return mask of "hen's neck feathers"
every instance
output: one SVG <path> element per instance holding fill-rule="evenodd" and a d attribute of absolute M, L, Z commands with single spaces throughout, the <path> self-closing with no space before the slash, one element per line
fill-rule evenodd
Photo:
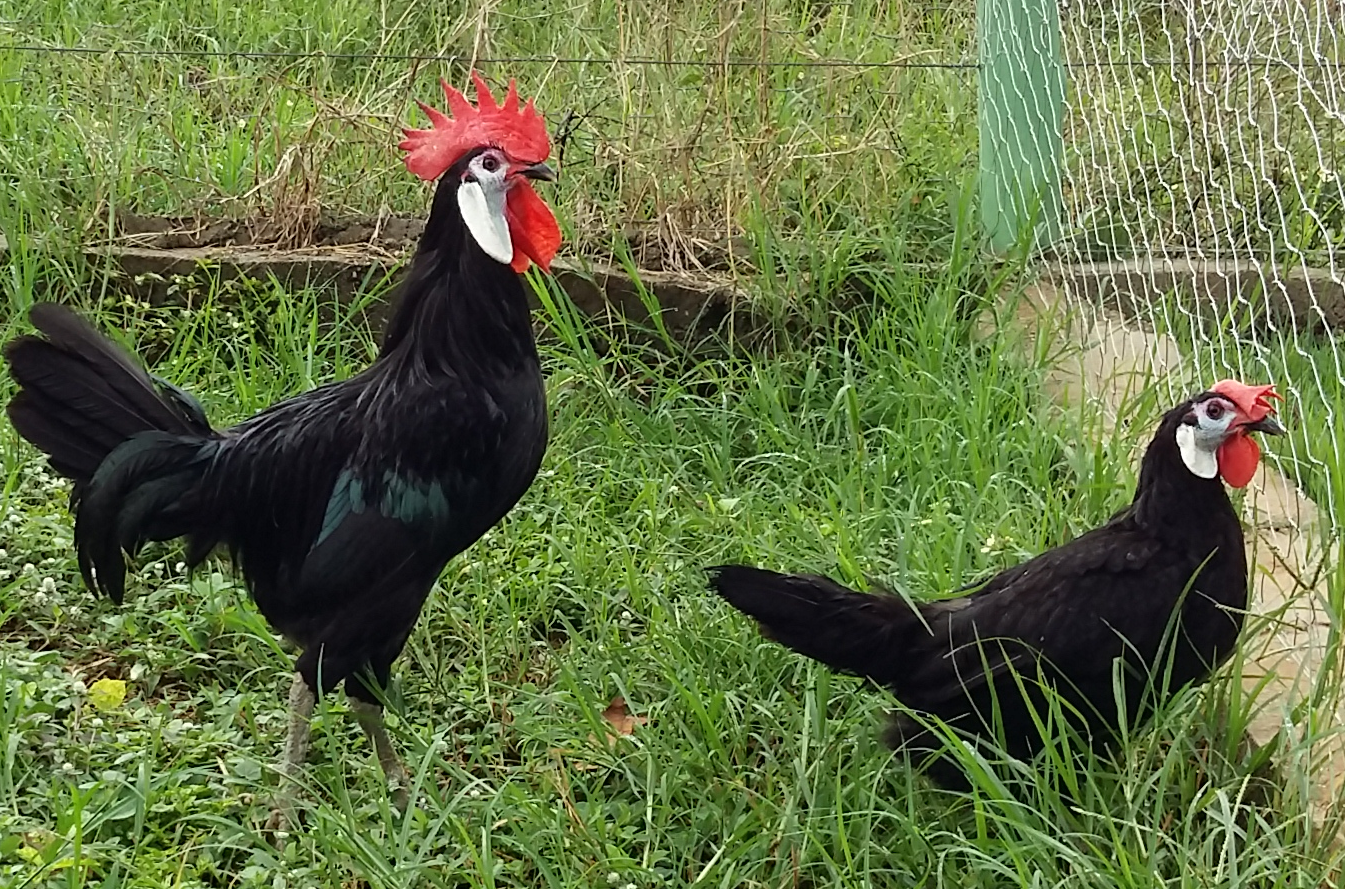
<path fill-rule="evenodd" d="M 411 266 L 398 291 L 378 362 L 410 368 L 411 372 L 446 373 L 486 380 L 536 366 L 537 356 L 526 295 L 520 278 L 510 267 L 487 256 L 468 233 L 457 205 L 456 194 L 460 176 L 452 169 L 440 180 L 428 219 Z"/>
<path fill-rule="evenodd" d="M 1209 479 L 1198 477 L 1185 466 L 1176 443 L 1176 431 L 1191 405 L 1186 402 L 1166 414 L 1144 455 L 1134 499 L 1128 513 L 1142 525 L 1169 536 L 1188 537 L 1212 533 L 1211 519 L 1237 517 L 1220 476 Z"/>

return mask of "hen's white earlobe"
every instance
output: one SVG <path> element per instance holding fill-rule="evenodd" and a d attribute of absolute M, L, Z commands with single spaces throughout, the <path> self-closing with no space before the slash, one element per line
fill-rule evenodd
<path fill-rule="evenodd" d="M 1209 479 L 1215 478 L 1218 474 L 1218 463 L 1215 454 L 1199 447 L 1196 441 L 1195 428 L 1189 425 L 1183 424 L 1177 428 L 1176 440 L 1181 458 L 1186 467 L 1194 474 L 1199 477 Z"/>

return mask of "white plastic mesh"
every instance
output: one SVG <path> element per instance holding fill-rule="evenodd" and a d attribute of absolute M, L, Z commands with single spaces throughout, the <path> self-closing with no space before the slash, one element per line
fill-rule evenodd
<path fill-rule="evenodd" d="M 1068 270 L 1059 277 L 1069 294 L 1093 305 L 1099 295 L 1111 297 L 1130 314 L 1175 337 L 1191 366 L 1184 377 L 1150 358 L 1154 381 L 1166 381 L 1175 400 L 1192 381 L 1207 383 L 1230 375 L 1249 382 L 1274 381 L 1287 400 L 1282 412 L 1296 430 L 1274 449 L 1280 469 L 1318 504 L 1327 527 L 1342 527 L 1345 484 L 1342 450 L 1345 373 L 1331 330 L 1345 330 L 1345 300 L 1340 261 L 1345 242 L 1345 193 L 1341 187 L 1345 75 L 1339 62 L 1344 22 L 1338 0 L 1072 0 L 1061 9 L 1068 82 L 1064 191 L 1067 238 L 1059 251 Z"/>

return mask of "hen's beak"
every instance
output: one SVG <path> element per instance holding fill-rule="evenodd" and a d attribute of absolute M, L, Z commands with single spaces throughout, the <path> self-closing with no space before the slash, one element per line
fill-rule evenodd
<path fill-rule="evenodd" d="M 538 163 L 525 167 L 517 172 L 518 174 L 530 179 L 552 182 L 557 181 L 557 174 L 546 163 Z"/>
<path fill-rule="evenodd" d="M 1241 427 L 1244 430 L 1250 432 L 1254 431 L 1274 435 L 1280 435 L 1285 434 L 1286 430 L 1273 416 L 1268 414 L 1267 416 L 1256 422 L 1246 424 Z"/>

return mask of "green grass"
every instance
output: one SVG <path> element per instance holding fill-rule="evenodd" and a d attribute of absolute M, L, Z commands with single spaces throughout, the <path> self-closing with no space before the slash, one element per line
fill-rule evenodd
<path fill-rule="evenodd" d="M 1122 441 L 1103 445 L 1079 437 L 1042 398 L 1042 362 L 994 338 L 973 344 L 968 331 L 986 285 L 972 262 L 911 273 L 895 244 L 880 267 L 852 269 L 876 286 L 881 306 L 869 316 L 819 315 L 814 338 L 763 361 L 659 357 L 627 347 L 597 355 L 588 328 L 551 292 L 545 362 L 556 431 L 540 478 L 510 517 L 446 571 L 399 666 L 391 724 L 419 784 L 407 818 L 390 813 L 370 752 L 335 695 L 319 710 L 304 828 L 278 856 L 259 833 L 275 778 L 290 660 L 222 565 L 210 562 L 193 578 L 182 577 L 171 546 L 144 555 L 122 609 L 91 598 L 77 580 L 62 487 L 8 428 L 0 441 L 4 464 L 0 736 L 0 873 L 14 886 L 1008 886 L 1318 886 L 1335 861 L 1307 827 L 1301 754 L 1279 750 L 1288 774 L 1269 793 L 1255 778 L 1259 762 L 1236 749 L 1251 704 L 1226 677 L 1178 699 L 1113 757 L 1047 755 L 1039 772 L 996 766 L 968 799 L 935 792 L 877 742 L 883 694 L 822 670 L 768 642 L 705 589 L 700 566 L 741 558 L 783 569 L 817 569 L 858 584 L 868 575 L 918 597 L 933 596 L 1091 527 L 1128 498 L 1134 475 Z M 166 376 L 194 390 L 221 424 L 364 364 L 374 349 L 368 329 L 347 314 L 331 329 L 317 326 L 319 295 L 232 284 L 230 292 L 202 291 L 192 312 L 105 303 L 94 313 Z M 649 722 L 609 747 L 599 714 L 617 694 Z M 102 676 L 128 680 L 128 700 L 105 712 L 92 707 L 86 688 Z"/>
<path fill-rule="evenodd" d="M 1338 532 L 1345 526 L 1345 455 L 1340 431 L 1345 413 L 1345 375 L 1342 371 L 1342 342 L 1338 336 L 1305 342 L 1282 336 L 1271 340 L 1272 348 L 1262 350 L 1253 363 L 1269 368 L 1271 378 L 1289 381 L 1289 410 L 1298 422 L 1296 433 L 1290 436 L 1286 447 L 1276 449 L 1284 471 L 1292 477 L 1305 480 L 1305 487 L 1318 504 L 1324 507 Z"/>
<path fill-rule="evenodd" d="M 427 193 L 396 161 L 397 127 L 422 122 L 412 100 L 438 101 L 438 76 L 463 86 L 472 59 L 497 83 L 516 76 L 563 138 L 561 216 L 588 249 L 606 249 L 620 234 L 646 233 L 676 262 L 690 262 L 698 240 L 725 240 L 745 231 L 751 206 L 764 201 L 781 231 L 846 217 L 874 230 L 898 221 L 920 239 L 936 239 L 947 223 L 949 186 L 976 165 L 975 23 L 971 6 L 871 0 L 653 4 L 598 0 L 567 4 L 496 0 L 476 8 L 338 0 L 319 9 L 297 0 L 211 2 L 180 17 L 147 0 L 69 3 L 4 0 L 0 4 L 0 178 L 25 228 L 61 239 L 102 234 L 111 212 L 269 214 L 300 240 L 320 212 L 420 214 Z M 1302 61 L 1303 45 L 1318 59 L 1334 59 L 1338 38 L 1301 17 L 1250 16 L 1235 5 L 1210 9 L 1193 61 L 1188 21 L 1149 3 L 1121 0 L 1095 9 L 1082 4 L 1064 20 L 1072 95 L 1066 133 L 1074 250 L 1127 256 L 1158 243 L 1170 250 L 1272 251 L 1286 263 L 1304 254 L 1317 264 L 1340 250 L 1345 217 L 1345 186 L 1334 168 L 1344 146 L 1333 122 L 1337 90 L 1328 66 Z M 1285 65 L 1223 64 L 1250 46 Z"/>

